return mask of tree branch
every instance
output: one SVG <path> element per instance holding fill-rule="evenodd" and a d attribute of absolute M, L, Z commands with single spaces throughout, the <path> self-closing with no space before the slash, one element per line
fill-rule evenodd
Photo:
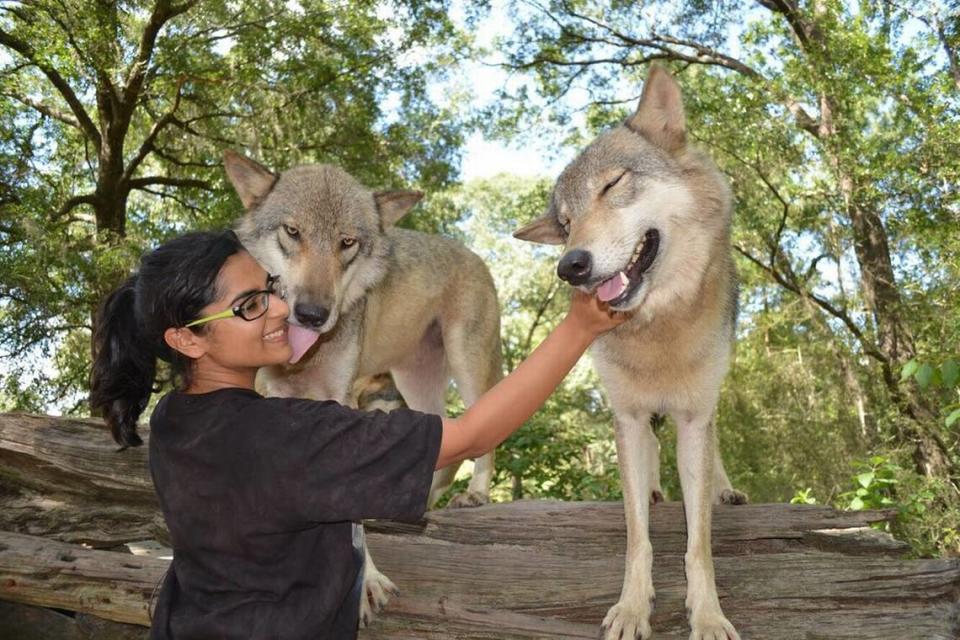
<path fill-rule="evenodd" d="M 154 150 L 154 142 L 161 131 L 174 120 L 175 114 L 179 108 L 182 96 L 182 88 L 185 81 L 184 76 L 177 80 L 176 94 L 173 105 L 169 111 L 155 121 L 149 133 L 140 146 L 136 155 L 129 163 L 123 174 L 122 181 L 126 182 L 130 180 L 136 170 L 147 156 Z"/>
<path fill-rule="evenodd" d="M 102 142 L 101 134 L 71 87 L 57 70 L 39 59 L 31 46 L 4 30 L 0 27 L 0 44 L 5 46 L 17 52 L 40 69 L 65 100 L 76 117 L 80 128 L 99 151 Z"/>
<path fill-rule="evenodd" d="M 158 0 L 141 37 L 136 56 L 130 66 L 123 91 L 123 103 L 128 112 L 132 112 L 143 85 L 159 32 L 166 22 L 196 5 L 198 0 L 188 0 L 178 5 L 171 4 L 170 0 Z"/>
<path fill-rule="evenodd" d="M 96 196 L 93 194 L 86 194 L 72 197 L 66 201 L 54 215 L 53 219 L 56 220 L 61 218 L 78 206 L 84 204 L 95 205 L 96 201 Z"/>
<path fill-rule="evenodd" d="M 140 190 L 141 190 L 164 199 L 171 199 L 173 200 L 185 208 L 200 214 L 204 213 L 203 209 L 184 200 L 178 197 L 174 194 L 163 191 L 151 189 L 143 186 Z"/>
<path fill-rule="evenodd" d="M 799 12 L 799 8 L 789 0 L 758 0 L 759 4 L 765 8 L 784 17 L 802 48 L 808 51 L 810 44 L 810 26 L 804 21 Z"/>
<path fill-rule="evenodd" d="M 748 78 L 769 85 L 769 81 L 758 71 L 737 58 L 697 42 L 666 35 L 653 33 L 650 38 L 641 38 L 627 34 L 602 21 L 577 12 L 565 1 L 564 8 L 568 15 L 605 32 L 620 41 L 592 37 L 570 28 L 543 6 L 535 2 L 529 2 L 555 23 L 563 35 L 584 42 L 602 43 L 617 47 L 648 48 L 660 52 L 635 59 L 621 58 L 599 58 L 587 60 L 559 60 L 548 56 L 538 55 L 528 62 L 519 61 L 502 65 L 511 70 L 526 70 L 542 64 L 550 64 L 561 67 L 567 66 L 584 68 L 588 66 L 604 64 L 615 64 L 626 67 L 643 65 L 656 60 L 672 60 L 707 66 L 717 66 L 734 71 Z M 812 117 L 797 100 L 790 96 L 781 96 L 780 100 L 794 117 L 798 127 L 816 137 L 820 135 L 819 121 Z M 785 10 L 793 9 L 787 1 L 776 3 Z M 690 48 L 694 53 L 690 55 L 674 47 Z"/>
<path fill-rule="evenodd" d="M 15 100 L 27 106 L 32 108 L 43 115 L 59 121 L 65 124 L 81 129 L 81 126 L 77 119 L 70 115 L 36 100 L 26 97 L 10 93 L 2 93 L 1 95 Z"/>
<path fill-rule="evenodd" d="M 196 179 L 181 178 L 162 176 L 148 176 L 146 177 L 131 179 L 128 184 L 131 189 L 135 189 L 144 190 L 144 187 L 152 185 L 162 185 L 180 187 L 191 187 L 203 189 L 209 191 L 213 191 L 213 187 L 207 181 Z"/>
<path fill-rule="evenodd" d="M 799 296 L 812 302 L 844 324 L 857 340 L 866 353 L 882 364 L 889 364 L 889 358 L 883 353 L 870 341 L 866 337 L 846 311 L 836 307 L 826 300 L 808 291 L 789 279 L 773 265 L 767 265 L 744 249 L 734 244 L 734 249 L 744 257 L 767 273 L 778 283 L 786 289 Z"/>

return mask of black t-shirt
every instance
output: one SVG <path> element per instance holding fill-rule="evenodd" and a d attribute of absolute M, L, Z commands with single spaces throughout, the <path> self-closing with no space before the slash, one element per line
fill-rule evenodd
<path fill-rule="evenodd" d="M 152 621 L 152 639 L 336 639 L 356 637 L 359 600 L 356 585 L 363 557 L 354 553 L 352 522 L 366 518 L 419 520 L 425 509 L 442 433 L 440 417 L 403 409 L 388 413 L 356 411 L 335 403 L 283 398 L 265 398 L 251 390 L 232 388 L 199 395 L 174 392 L 162 398 L 151 417 L 150 468 L 174 547 L 174 558 L 163 584 Z"/>

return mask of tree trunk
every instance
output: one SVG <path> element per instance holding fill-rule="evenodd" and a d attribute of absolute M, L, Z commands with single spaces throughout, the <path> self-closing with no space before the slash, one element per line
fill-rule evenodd
<path fill-rule="evenodd" d="M 894 433 L 898 444 L 912 449 L 916 470 L 925 476 L 947 479 L 960 489 L 947 447 L 930 428 L 937 414 L 923 398 L 910 389 L 901 388 L 898 373 L 902 364 L 915 355 L 912 334 L 902 312 L 902 301 L 889 251 L 888 235 L 875 203 L 870 201 L 866 191 L 855 179 L 854 172 L 838 149 L 846 144 L 842 129 L 837 123 L 847 121 L 835 96 L 825 89 L 819 97 L 820 110 L 818 127 L 806 131 L 817 138 L 822 152 L 834 169 L 853 235 L 854 247 L 861 278 L 861 292 L 876 329 L 878 350 L 885 358 L 880 364 L 881 374 L 886 388 L 899 409 L 902 418 Z M 798 45 L 808 56 L 812 75 L 827 79 L 830 73 L 820 73 L 817 64 L 830 65 L 832 56 L 830 44 L 817 24 L 829 11 L 825 2 L 814 1 L 809 14 L 788 0 L 760 0 L 763 6 L 784 16 Z"/>

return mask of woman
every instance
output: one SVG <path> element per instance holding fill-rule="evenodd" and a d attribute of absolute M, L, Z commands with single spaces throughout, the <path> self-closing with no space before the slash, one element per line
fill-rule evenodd
<path fill-rule="evenodd" d="M 170 241 L 142 258 L 139 271 L 108 296 L 96 322 L 91 403 L 104 414 L 116 441 L 124 448 L 141 444 L 135 425 L 157 382 L 156 358 L 166 361 L 177 389 L 160 399 L 151 417 L 150 466 L 175 553 L 159 597 L 152 629 L 152 638 L 356 638 L 359 601 L 358 579 L 362 558 L 353 553 L 352 522 L 366 518 L 419 519 L 424 512 L 433 471 L 465 458 L 480 456 L 506 439 L 543 403 L 596 336 L 625 320 L 584 294 L 575 294 L 569 314 L 530 357 L 458 418 L 448 419 L 408 410 L 365 413 L 330 402 L 260 397 L 253 388 L 258 367 L 288 362 L 292 352 L 287 340 L 288 305 L 277 295 L 276 278 L 265 272 L 231 233 L 194 233 Z"/>

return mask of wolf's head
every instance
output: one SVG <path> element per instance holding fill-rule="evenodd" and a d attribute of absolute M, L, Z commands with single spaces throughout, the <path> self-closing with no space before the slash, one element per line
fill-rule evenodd
<path fill-rule="evenodd" d="M 730 189 L 711 161 L 687 144 L 684 112 L 679 86 L 663 68 L 654 65 L 648 77 L 636 112 L 621 125 L 600 135 L 563 170 L 554 187 L 546 214 L 514 233 L 517 238 L 540 243 L 566 245 L 557 269 L 559 277 L 586 291 L 594 292 L 616 310 L 627 310 L 642 306 L 648 317 L 667 304 L 695 299 L 706 271 L 718 252 L 729 253 Z"/>
<path fill-rule="evenodd" d="M 409 191 L 372 192 L 343 170 L 329 165 L 311 165 L 295 167 L 276 175 L 257 163 L 235 152 L 227 151 L 224 158 L 225 169 L 246 210 L 237 225 L 237 233 L 244 245 L 266 270 L 280 276 L 291 311 L 290 323 L 322 333 L 330 331 L 341 315 L 350 309 L 372 287 L 379 283 L 386 274 L 386 257 L 391 248 L 383 230 L 404 216 L 422 197 L 421 192 Z"/>

